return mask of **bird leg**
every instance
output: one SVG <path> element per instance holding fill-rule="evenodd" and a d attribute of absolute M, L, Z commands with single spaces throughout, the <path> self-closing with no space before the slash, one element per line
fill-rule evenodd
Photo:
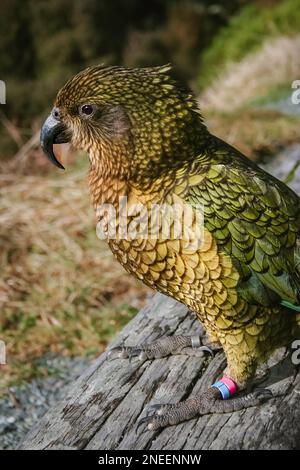
<path fill-rule="evenodd" d="M 251 393 L 226 400 L 218 388 L 213 386 L 201 394 L 181 402 L 173 404 L 159 404 L 151 406 L 148 411 L 147 416 L 140 420 L 137 426 L 136 433 L 141 426 L 146 430 L 156 430 L 171 425 L 175 425 L 187 420 L 203 415 L 215 413 L 228 413 L 259 405 L 268 399 L 272 397 L 272 392 L 267 389 L 258 389 Z"/>
<path fill-rule="evenodd" d="M 108 353 L 108 358 L 115 356 L 119 358 L 127 358 L 132 359 L 134 356 L 141 360 L 154 359 L 162 358 L 171 355 L 175 355 L 182 354 L 192 356 L 202 356 L 206 353 L 213 355 L 216 350 L 221 347 L 216 343 L 208 343 L 204 345 L 200 336 L 190 336 L 179 335 L 175 336 L 165 336 L 151 343 L 146 343 L 139 346 L 126 346 L 122 345 L 111 349 Z"/>

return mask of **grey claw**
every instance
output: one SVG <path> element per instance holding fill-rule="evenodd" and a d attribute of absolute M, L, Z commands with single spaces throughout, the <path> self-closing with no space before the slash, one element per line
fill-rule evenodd
<path fill-rule="evenodd" d="M 214 353 L 212 349 L 206 346 L 200 346 L 198 350 L 209 353 L 212 357 L 214 357 Z"/>
<path fill-rule="evenodd" d="M 128 358 L 129 362 L 131 366 L 133 365 L 133 361 L 134 357 L 133 355 L 129 355 Z"/>
<path fill-rule="evenodd" d="M 110 357 L 111 359 L 111 354 L 112 354 L 111 350 L 109 351 L 107 351 L 105 360 L 109 361 Z"/>
<path fill-rule="evenodd" d="M 113 348 L 107 352 L 106 356 L 106 360 L 114 360 L 118 358 L 119 357 L 118 353 L 115 357 L 112 357 L 115 352 L 120 350 L 120 348 L 118 347 L 114 348 Z"/>
<path fill-rule="evenodd" d="M 118 346 L 113 348 L 109 351 L 107 353 L 106 359 L 109 360 L 114 360 L 118 358 L 127 359 L 129 359 L 129 362 L 132 364 L 133 359 L 136 358 L 141 361 L 147 360 L 147 354 L 145 350 L 139 348 L 122 346 Z M 115 353 L 115 357 L 111 357 L 114 355 Z"/>
<path fill-rule="evenodd" d="M 149 417 L 147 416 L 139 420 L 139 423 L 138 421 L 137 426 L 135 432 L 137 434 L 140 427 L 144 425 L 146 423 L 147 423 L 147 427 L 146 425 L 145 427 L 142 431 L 142 433 L 146 432 L 148 429 Z"/>
<path fill-rule="evenodd" d="M 121 345 L 115 347 L 110 349 L 107 353 L 106 359 L 109 360 L 114 360 L 120 358 L 127 358 L 128 356 L 128 354 L 126 350 L 126 348 L 121 342 Z M 115 357 L 111 357 L 116 353 Z"/>
<path fill-rule="evenodd" d="M 138 356 L 137 352 L 127 351 L 127 358 L 128 358 L 131 365 L 132 365 L 134 359 L 143 360 L 140 353 Z"/>
<path fill-rule="evenodd" d="M 156 413 L 165 406 L 167 405 L 163 404 L 155 404 L 150 406 L 149 406 L 146 412 L 148 418 L 148 416 L 150 416 L 154 415 Z"/>
<path fill-rule="evenodd" d="M 147 359 L 147 355 L 145 351 L 141 349 L 136 348 L 132 348 L 132 349 L 127 350 L 127 356 L 129 359 L 131 363 L 132 359 L 136 358 L 140 361 L 143 361 Z"/>

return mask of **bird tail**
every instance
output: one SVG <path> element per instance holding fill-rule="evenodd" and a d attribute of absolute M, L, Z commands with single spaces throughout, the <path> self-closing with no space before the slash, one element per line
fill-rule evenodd
<path fill-rule="evenodd" d="M 300 305 L 297 305 L 293 304 L 290 302 L 283 300 L 281 301 L 281 305 L 283 305 L 283 306 L 300 313 Z"/>

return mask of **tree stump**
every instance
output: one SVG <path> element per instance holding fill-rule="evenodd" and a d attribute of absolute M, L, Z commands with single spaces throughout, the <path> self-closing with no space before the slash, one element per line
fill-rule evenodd
<path fill-rule="evenodd" d="M 23 449 L 96 449 L 111 450 L 115 449 L 168 450 L 180 449 L 191 450 L 218 449 L 300 449 L 300 375 L 291 360 L 289 352 L 280 350 L 274 356 L 270 362 L 270 372 L 263 386 L 268 386 L 276 396 L 262 405 L 237 412 L 220 415 L 208 415 L 157 431 L 136 432 L 137 423 L 145 414 L 149 405 L 182 400 L 210 386 L 221 374 L 226 365 L 224 353 L 218 352 L 213 359 L 206 357 L 200 358 L 181 355 L 149 361 L 140 362 L 135 359 L 131 364 L 128 359 L 107 360 L 107 353 L 103 353 L 76 381 L 67 387 L 64 399 L 51 409 L 27 435 L 19 447 Z M 193 313 L 177 302 L 160 294 L 156 294 L 110 345 L 108 349 L 120 344 L 124 341 L 126 345 L 136 345 L 142 342 L 155 340 L 165 334 L 202 334 L 203 329 Z"/>

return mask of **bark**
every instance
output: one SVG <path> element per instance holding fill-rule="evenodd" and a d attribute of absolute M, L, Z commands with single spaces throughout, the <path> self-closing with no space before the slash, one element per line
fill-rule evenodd
<path fill-rule="evenodd" d="M 145 415 L 148 406 L 155 403 L 164 403 L 182 400 L 207 388 L 218 378 L 225 366 L 225 358 L 222 352 L 217 353 L 213 359 L 192 357 L 181 355 L 139 363 L 136 359 L 132 364 L 126 359 L 107 360 L 106 353 L 102 354 L 89 369 L 85 370 L 81 377 L 67 388 L 65 398 L 49 411 L 27 435 L 19 447 L 23 449 L 156 449 L 160 450 L 185 449 L 300 449 L 300 377 L 287 351 L 280 351 L 271 359 L 271 367 L 266 384 L 276 396 L 261 406 L 229 414 L 203 416 L 184 423 L 157 431 L 136 432 L 137 421 Z M 125 341 L 126 345 L 134 345 L 155 340 L 165 334 L 197 334 L 204 331 L 192 312 L 188 312 L 186 307 L 160 294 L 156 294 L 149 302 L 123 330 L 111 344 L 108 349 Z"/>

